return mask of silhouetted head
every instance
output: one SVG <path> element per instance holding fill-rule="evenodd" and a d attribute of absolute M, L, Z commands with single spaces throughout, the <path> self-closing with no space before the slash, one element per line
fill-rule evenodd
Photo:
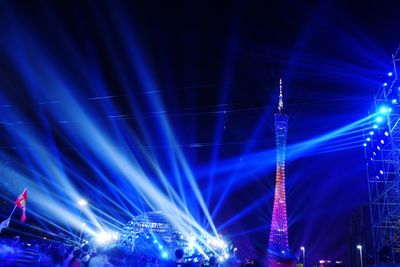
<path fill-rule="evenodd" d="M 184 254 L 183 250 L 182 249 L 179 249 L 175 250 L 175 255 L 176 259 L 182 259 Z"/>

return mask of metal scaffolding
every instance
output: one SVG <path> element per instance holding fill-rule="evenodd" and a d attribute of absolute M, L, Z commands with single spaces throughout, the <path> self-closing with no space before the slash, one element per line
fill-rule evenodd
<path fill-rule="evenodd" d="M 387 79 L 380 87 L 374 98 L 374 104 L 370 113 L 371 114 L 369 123 L 364 127 L 365 149 L 365 154 L 367 162 L 368 188 L 369 192 L 372 232 L 374 252 L 374 258 L 376 265 L 390 264 L 398 266 L 400 262 L 400 162 L 400 83 L 398 77 L 398 68 L 400 65 L 400 45 L 392 57 L 394 70 L 388 74 Z"/>

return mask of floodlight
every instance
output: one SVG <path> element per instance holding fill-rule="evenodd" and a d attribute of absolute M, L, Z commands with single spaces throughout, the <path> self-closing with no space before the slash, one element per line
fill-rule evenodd
<path fill-rule="evenodd" d="M 390 111 L 389 110 L 386 106 L 385 106 L 381 106 L 383 107 L 380 107 L 379 111 L 380 109 L 380 113 L 384 114 Z"/>
<path fill-rule="evenodd" d="M 97 234 L 96 239 L 97 243 L 102 244 L 108 243 L 112 239 L 112 235 L 110 233 L 106 232 L 99 232 L 101 233 Z"/>
<path fill-rule="evenodd" d="M 87 206 L 88 203 L 86 199 L 79 199 L 77 203 L 78 205 L 82 207 Z"/>

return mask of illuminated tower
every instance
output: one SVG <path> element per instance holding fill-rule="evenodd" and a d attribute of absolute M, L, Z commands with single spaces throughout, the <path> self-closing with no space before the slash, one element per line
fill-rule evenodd
<path fill-rule="evenodd" d="M 272 216 L 268 248 L 268 266 L 294 266 L 289 249 L 286 204 L 285 179 L 285 161 L 286 145 L 288 122 L 288 116 L 283 113 L 282 86 L 282 78 L 280 81 L 280 92 L 279 96 L 278 113 L 274 114 L 275 120 L 276 150 L 276 179 L 274 199 Z"/>

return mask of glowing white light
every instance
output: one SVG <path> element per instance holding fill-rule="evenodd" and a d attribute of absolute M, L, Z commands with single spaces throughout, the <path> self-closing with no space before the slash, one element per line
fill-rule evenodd
<path fill-rule="evenodd" d="M 383 86 L 387 86 L 388 85 L 385 81 L 385 83 L 383 83 Z"/>
<path fill-rule="evenodd" d="M 389 136 L 389 134 L 386 130 L 384 133 L 385 136 Z"/>
<path fill-rule="evenodd" d="M 369 138 L 366 138 L 366 141 L 369 141 L 367 142 L 371 141 L 371 138 L 367 137 Z"/>
<path fill-rule="evenodd" d="M 110 233 L 106 232 L 101 232 L 97 235 L 96 240 L 99 244 L 104 244 L 112 240 L 112 235 Z"/>
<path fill-rule="evenodd" d="M 227 253 L 226 253 L 222 256 L 226 259 L 230 258 L 229 257 L 229 254 Z"/>
<path fill-rule="evenodd" d="M 393 72 L 389 72 L 388 75 L 390 78 L 393 74 Z"/>
<path fill-rule="evenodd" d="M 381 144 L 384 144 L 384 140 L 381 140 Z"/>
<path fill-rule="evenodd" d="M 384 173 L 383 170 L 380 170 L 380 174 L 383 174 Z"/>
<path fill-rule="evenodd" d="M 120 236 L 118 232 L 113 232 L 112 234 L 112 238 L 114 241 L 118 241 L 120 238 Z"/>
<path fill-rule="evenodd" d="M 392 101 L 392 104 L 397 104 L 397 99 L 392 99 L 391 103 Z"/>
<path fill-rule="evenodd" d="M 366 147 L 367 145 L 368 144 L 364 143 L 363 146 Z"/>
<path fill-rule="evenodd" d="M 221 257 L 219 257 L 219 261 L 221 262 L 225 260 L 224 259 L 221 255 Z"/>
<path fill-rule="evenodd" d="M 163 252 L 162 255 L 163 258 L 167 258 L 168 255 L 167 252 Z"/>
<path fill-rule="evenodd" d="M 357 245 L 357 249 L 361 250 L 362 248 L 362 246 L 361 245 Z"/>
<path fill-rule="evenodd" d="M 380 150 L 381 149 L 380 146 L 377 146 L 377 149 Z"/>
<path fill-rule="evenodd" d="M 381 113 L 385 114 L 388 110 L 386 107 L 381 107 L 380 110 Z"/>
<path fill-rule="evenodd" d="M 369 132 L 370 135 L 374 135 L 374 132 L 372 131 Z"/>
<path fill-rule="evenodd" d="M 378 122 L 382 122 L 383 118 L 382 120 L 382 117 L 377 117 L 376 120 Z"/>
<path fill-rule="evenodd" d="M 82 206 L 87 206 L 88 203 L 86 199 L 79 199 L 77 203 L 79 206 L 84 207 Z"/>
<path fill-rule="evenodd" d="M 379 127 L 375 124 L 374 126 L 373 124 L 373 128 L 376 129 Z"/>

